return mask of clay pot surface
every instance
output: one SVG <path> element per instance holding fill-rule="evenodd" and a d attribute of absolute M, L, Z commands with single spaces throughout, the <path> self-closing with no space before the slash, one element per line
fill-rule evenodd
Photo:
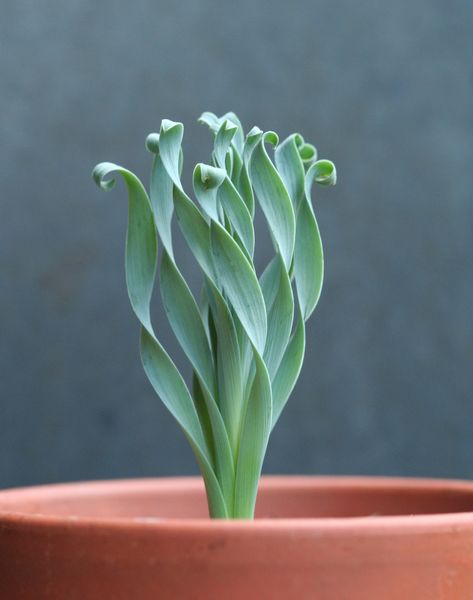
<path fill-rule="evenodd" d="M 5 600 L 232 600 L 473 600 L 473 483 L 444 481 L 368 478 L 264 477 L 261 484 L 255 521 L 209 521 L 202 482 L 198 478 L 116 481 L 53 485 L 0 492 L 0 599 Z"/>

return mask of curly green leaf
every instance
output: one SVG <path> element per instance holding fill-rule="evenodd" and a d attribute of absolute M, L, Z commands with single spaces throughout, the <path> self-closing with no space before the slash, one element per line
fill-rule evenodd
<path fill-rule="evenodd" d="M 220 282 L 229 301 L 248 336 L 261 355 L 265 345 L 267 329 L 266 312 L 263 296 L 255 273 L 252 266 L 242 251 L 225 229 L 216 222 L 212 221 L 210 231 L 212 253 Z"/>
<path fill-rule="evenodd" d="M 271 131 L 261 135 L 252 152 L 250 159 L 250 178 L 258 200 L 268 223 L 272 237 L 284 261 L 287 270 L 289 270 L 293 254 L 295 239 L 295 219 L 293 207 L 287 190 L 280 175 L 268 156 L 264 145 L 265 141 L 277 146 L 277 136 Z"/>

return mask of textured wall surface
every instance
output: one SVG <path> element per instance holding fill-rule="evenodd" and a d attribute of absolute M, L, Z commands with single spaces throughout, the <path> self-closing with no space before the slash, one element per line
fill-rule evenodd
<path fill-rule="evenodd" d="M 141 369 L 137 352 L 138 328 L 128 303 L 122 266 L 127 204 L 123 187 L 107 197 L 92 185 L 89 171 L 100 159 L 120 162 L 147 178 L 150 158 L 144 149 L 144 138 L 165 117 L 185 122 L 186 179 L 194 162 L 206 159 L 211 145 L 209 133 L 195 121 L 202 110 L 237 111 L 246 125 L 278 130 L 282 136 L 298 130 L 338 165 L 339 185 L 318 194 L 317 210 L 326 250 L 326 284 L 320 305 L 308 328 L 309 348 L 302 377 L 270 444 L 266 472 L 394 474 L 473 477 L 473 9 L 471 1 L 400 0 L 396 2 L 295 0 L 220 2 L 205 0 L 159 1 L 19 0 L 3 3 L 0 24 L 0 270 L 0 487 L 50 481 L 196 472 L 184 438 L 153 393 Z M 158 306 L 155 320 L 172 352 L 178 351 Z M 178 252 L 181 261 L 191 273 L 192 265 L 185 252 Z"/>

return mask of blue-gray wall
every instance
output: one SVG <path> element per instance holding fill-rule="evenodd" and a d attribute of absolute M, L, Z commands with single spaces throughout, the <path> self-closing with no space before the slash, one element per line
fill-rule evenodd
<path fill-rule="evenodd" d="M 202 110 L 236 111 L 248 127 L 254 124 L 286 134 L 299 130 L 338 166 L 339 185 L 319 192 L 317 208 L 326 250 L 326 281 L 323 297 L 308 330 L 309 349 L 300 382 L 271 443 L 265 469 L 270 472 L 398 474 L 473 477 L 473 34 L 472 0 L 323 1 L 243 0 L 238 2 L 182 1 L 6 0 L 0 20 L 0 259 L 1 263 L 0 326 L 0 487 L 60 480 L 195 472 L 194 461 L 183 437 L 152 392 L 138 361 L 137 326 L 128 304 L 122 267 L 126 204 L 123 187 L 105 197 L 90 181 L 91 166 L 103 159 L 125 164 L 146 178 L 150 161 L 142 142 L 164 117 L 185 122 L 186 178 L 193 162 L 206 159 L 211 145 L 208 132 L 195 121 Z M 172 351 L 177 349 L 160 312 L 156 321 Z"/>

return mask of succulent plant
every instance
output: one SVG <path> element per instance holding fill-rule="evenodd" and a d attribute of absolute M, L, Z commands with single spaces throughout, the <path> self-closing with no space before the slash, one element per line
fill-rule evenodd
<path fill-rule="evenodd" d="M 116 181 L 108 176 L 115 172 L 121 175 L 128 189 L 129 204 L 126 249 L 126 280 L 131 305 L 141 324 L 140 350 L 143 366 L 153 388 L 180 425 L 195 453 L 205 484 L 211 518 L 253 518 L 262 465 L 270 435 L 292 391 L 301 370 L 305 348 L 305 324 L 319 300 L 323 279 L 323 249 L 311 201 L 312 183 L 324 186 L 336 184 L 336 171 L 333 162 L 317 159 L 317 150 L 296 133 L 279 143 L 277 134 L 254 127 L 245 135 L 240 121 L 233 112 L 220 117 L 206 111 L 199 119 L 215 134 L 210 164 L 197 163 L 193 172 L 193 189 L 197 203 L 185 192 L 181 183 L 183 124 L 163 119 L 159 133 L 149 134 L 145 145 L 153 156 L 149 195 L 140 180 L 130 171 L 113 163 L 98 163 L 92 174 L 98 186 L 109 191 Z M 168 320 L 192 367 L 192 392 L 161 343 L 151 321 L 150 307 L 158 263 L 158 239 L 160 243 L 159 286 Z M 202 295 L 197 302 L 175 261 L 171 226 L 174 213 L 184 238 L 202 273 Z M 260 207 L 268 225 L 275 254 L 261 275 L 256 272 L 254 220 L 256 203 Z M 274 147 L 274 163 L 268 154 L 266 144 Z"/>

